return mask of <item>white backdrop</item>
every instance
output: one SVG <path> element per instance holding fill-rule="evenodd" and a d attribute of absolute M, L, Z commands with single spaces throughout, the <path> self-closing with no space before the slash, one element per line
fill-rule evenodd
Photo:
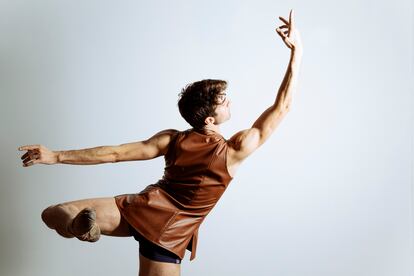
<path fill-rule="evenodd" d="M 413 110 L 413 1 L 192 1 L 58 1 L 0 0 L 0 54 L 1 190 L 0 275 L 137 275 L 138 245 L 133 238 L 104 238 L 93 244 L 62 238 L 42 224 L 40 212 L 50 204 L 77 199 L 106 196 L 138 191 L 162 177 L 163 158 L 147 161 L 86 166 L 66 165 L 22 167 L 17 146 L 40 143 L 56 151 L 118 144 L 145 139 L 165 128 L 187 129 L 188 125 L 181 119 L 176 105 L 178 92 L 188 83 L 205 78 L 225 79 L 229 82 L 228 96 L 232 101 L 232 119 L 221 128 L 227 138 L 240 129 L 247 128 L 274 100 L 289 61 L 289 51 L 274 29 L 280 24 L 279 15 L 287 17 L 290 8 L 294 8 L 305 48 L 297 93 L 293 97 L 292 109 L 268 142 L 245 162 L 216 207 L 201 226 L 197 258 L 190 263 L 188 250 L 182 266 L 182 275 L 200 276 L 223 275 L 414 276 L 413 217 Z"/>

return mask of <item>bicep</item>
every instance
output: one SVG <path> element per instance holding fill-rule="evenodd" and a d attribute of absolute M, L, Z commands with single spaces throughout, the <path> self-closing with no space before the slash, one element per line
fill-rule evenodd
<path fill-rule="evenodd" d="M 243 130 L 237 133 L 230 139 L 230 143 L 232 150 L 232 157 L 237 161 L 241 161 L 243 160 L 252 153 L 264 143 L 271 135 L 284 117 L 287 112 L 278 112 L 271 109 L 268 109 L 259 117 L 250 129 Z"/>
<path fill-rule="evenodd" d="M 252 127 L 258 129 L 260 133 L 260 137 L 261 143 L 264 143 L 266 139 L 267 140 L 277 127 L 280 123 L 288 111 L 286 110 L 284 111 L 279 108 L 276 106 L 271 106 L 262 113 L 259 117 L 254 123 Z"/>
<path fill-rule="evenodd" d="M 161 131 L 149 138 L 149 139 L 137 142 L 122 144 L 115 147 L 116 157 L 116 162 L 126 161 L 143 160 L 147 160 L 155 158 L 165 154 L 167 152 L 169 144 L 172 139 L 172 136 L 178 131 L 171 129 Z"/>
<path fill-rule="evenodd" d="M 243 160 L 257 149 L 261 145 L 260 134 L 260 130 L 256 128 L 252 128 L 240 131 L 234 135 L 229 139 L 229 143 L 231 148 L 231 159 L 235 161 L 235 162 L 239 162 Z"/>

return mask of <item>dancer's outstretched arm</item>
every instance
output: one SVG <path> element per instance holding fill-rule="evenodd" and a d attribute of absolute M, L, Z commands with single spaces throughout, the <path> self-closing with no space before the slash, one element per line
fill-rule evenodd
<path fill-rule="evenodd" d="M 236 166 L 267 140 L 290 109 L 291 99 L 291 95 L 296 88 L 298 75 L 303 51 L 302 45 L 299 32 L 296 28 L 293 16 L 293 11 L 291 10 L 288 21 L 282 17 L 278 17 L 286 24 L 280 26 L 276 30 L 281 37 L 283 41 L 291 51 L 290 61 L 285 75 L 279 90 L 274 104 L 265 110 L 249 129 L 243 130 L 237 133 L 229 139 L 231 147 L 229 154 L 228 166 Z"/>
<path fill-rule="evenodd" d="M 27 151 L 21 158 L 23 161 L 23 166 L 26 167 L 36 164 L 66 164 L 87 165 L 107 163 L 112 163 L 124 161 L 143 160 L 152 159 L 165 154 L 172 137 L 178 130 L 169 129 L 159 132 L 147 140 L 113 146 L 102 146 L 91 148 L 77 150 L 59 151 L 52 151 L 42 145 L 30 145 L 18 147 L 20 151 L 27 150 Z"/>

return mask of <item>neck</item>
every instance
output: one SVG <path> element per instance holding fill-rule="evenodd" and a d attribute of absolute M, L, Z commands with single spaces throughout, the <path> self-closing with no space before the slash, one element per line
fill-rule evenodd
<path fill-rule="evenodd" d="M 220 125 L 211 124 L 207 124 L 209 125 L 205 125 L 203 129 L 209 131 L 213 131 L 217 133 L 221 134 L 221 132 L 219 126 Z"/>

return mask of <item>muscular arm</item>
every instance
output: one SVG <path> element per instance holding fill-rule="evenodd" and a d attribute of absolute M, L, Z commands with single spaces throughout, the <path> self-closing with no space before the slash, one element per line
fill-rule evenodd
<path fill-rule="evenodd" d="M 155 158 L 166 154 L 169 145 L 173 137 L 178 131 L 173 129 L 167 129 L 159 132 L 147 140 L 138 142 L 123 144 L 119 146 L 115 147 L 115 162 L 127 161 L 138 160 L 146 160 Z"/>
<path fill-rule="evenodd" d="M 303 50 L 299 31 L 295 28 L 295 22 L 293 14 L 293 10 L 291 10 L 289 16 L 289 20 L 279 17 L 284 24 L 275 29 L 283 40 L 283 41 L 291 51 L 290 59 L 287 70 L 279 89 L 274 103 L 262 113 L 254 123 L 250 129 L 242 130 L 229 139 L 229 147 L 227 163 L 228 169 L 233 173 L 240 163 L 267 140 L 290 109 L 292 94 L 296 88 L 299 71 Z"/>
<path fill-rule="evenodd" d="M 281 85 L 278 91 L 275 102 L 263 112 L 250 128 L 239 132 L 229 139 L 233 152 L 232 156 L 235 162 L 243 160 L 266 141 L 270 136 L 290 109 L 291 100 L 293 91 L 296 89 L 297 83 L 297 78 L 301 61 L 302 54 L 292 50 L 288 67 Z"/>
<path fill-rule="evenodd" d="M 18 150 L 23 151 L 28 151 L 21 157 L 24 167 L 28 167 L 37 164 L 46 164 L 50 165 L 59 163 L 64 164 L 89 165 L 95 164 L 110 163 L 125 161 L 142 160 L 152 159 L 166 154 L 169 144 L 173 137 L 178 131 L 171 129 L 167 129 L 159 132 L 147 140 L 131 143 L 123 144 L 116 146 L 102 146 L 77 150 L 59 151 L 52 151 L 42 145 L 28 145 L 19 147 Z"/>
<path fill-rule="evenodd" d="M 124 161 L 145 160 L 152 159 L 165 154 L 172 137 L 172 135 L 178 131 L 170 129 L 159 132 L 147 140 L 119 145 L 117 146 L 103 146 L 78 150 L 60 151 L 55 152 L 57 155 L 57 163 L 67 164 L 88 165 L 106 163 L 112 163 Z"/>

